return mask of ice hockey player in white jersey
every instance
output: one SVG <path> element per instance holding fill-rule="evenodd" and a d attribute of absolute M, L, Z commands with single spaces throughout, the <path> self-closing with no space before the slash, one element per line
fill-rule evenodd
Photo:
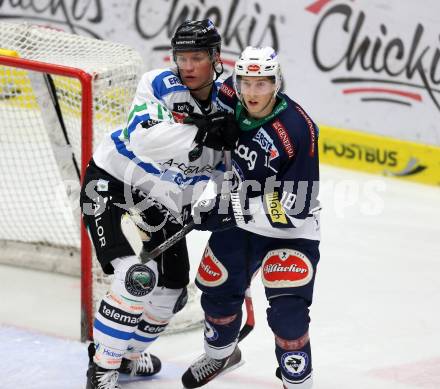
<path fill-rule="evenodd" d="M 96 250 L 97 257 L 105 274 L 115 274 L 110 288 L 98 307 L 93 326 L 93 342 L 89 347 L 89 367 L 87 373 L 87 389 L 118 389 L 119 373 L 138 375 L 154 375 L 162 368 L 160 360 L 145 350 L 164 331 L 173 315 L 183 308 L 187 299 L 186 287 L 189 281 L 189 263 L 185 239 L 180 241 L 154 261 L 144 264 L 140 262 L 121 230 L 121 218 L 130 215 L 136 222 L 144 239 L 144 245 L 149 251 L 180 230 L 190 214 L 190 207 L 211 176 L 222 173 L 222 150 L 232 150 L 239 134 L 232 115 L 217 112 L 216 98 L 219 85 L 216 81 L 223 70 L 220 58 L 221 38 L 212 22 L 207 19 L 199 21 L 187 21 L 178 27 L 171 41 L 176 69 L 160 69 L 146 72 L 140 80 L 125 128 L 114 130 L 105 137 L 94 153 L 86 171 L 81 194 L 81 205 L 83 220 Z M 191 124 L 182 123 L 186 117 L 191 117 Z"/>

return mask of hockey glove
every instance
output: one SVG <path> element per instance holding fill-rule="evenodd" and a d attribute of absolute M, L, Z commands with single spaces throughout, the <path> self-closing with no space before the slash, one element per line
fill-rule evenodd
<path fill-rule="evenodd" d="M 217 150 L 230 150 L 234 149 L 236 143 L 239 135 L 239 126 L 235 119 L 234 115 L 222 112 L 218 112 L 210 115 L 204 115 L 193 113 L 183 120 L 185 124 L 194 124 L 198 129 L 195 139 L 195 143 Z"/>
<path fill-rule="evenodd" d="M 246 223 L 251 219 L 250 215 L 245 214 L 240 198 L 240 194 L 237 192 L 231 192 L 230 195 L 217 195 L 215 199 L 201 201 L 195 206 L 194 215 L 199 216 L 200 224 L 195 224 L 195 229 L 202 231 L 209 231 L 213 232 L 226 230 L 236 226 L 238 221 Z"/>

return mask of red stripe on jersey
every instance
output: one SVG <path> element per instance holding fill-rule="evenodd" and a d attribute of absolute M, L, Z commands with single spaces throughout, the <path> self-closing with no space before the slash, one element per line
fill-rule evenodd
<path fill-rule="evenodd" d="M 304 111 L 301 107 L 297 106 L 296 105 L 296 110 L 302 115 L 308 127 L 310 136 L 310 142 L 309 157 L 313 157 L 315 153 L 315 138 L 316 140 L 315 127 L 313 122 L 310 118 Z"/>
<path fill-rule="evenodd" d="M 285 150 L 288 155 L 289 159 L 294 157 L 295 153 L 295 149 L 294 146 L 291 141 L 287 131 L 279 119 L 276 119 L 272 124 L 272 126 L 275 130 L 279 138 L 282 143 Z"/>

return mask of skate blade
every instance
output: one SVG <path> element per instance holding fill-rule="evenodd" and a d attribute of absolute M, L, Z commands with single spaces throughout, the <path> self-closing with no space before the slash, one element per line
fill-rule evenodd
<path fill-rule="evenodd" d="M 241 359 L 238 363 L 231 366 L 224 370 L 215 377 L 213 378 L 217 378 L 238 368 L 245 364 L 245 360 Z"/>

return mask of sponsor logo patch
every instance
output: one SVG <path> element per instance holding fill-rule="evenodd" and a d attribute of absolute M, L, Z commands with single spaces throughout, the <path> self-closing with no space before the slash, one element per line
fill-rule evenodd
<path fill-rule="evenodd" d="M 266 131 L 262 128 L 260 128 L 256 135 L 251 139 L 255 142 L 259 144 L 262 149 L 266 152 L 266 161 L 265 165 L 273 170 L 276 170 L 270 165 L 273 159 L 279 158 L 279 151 L 275 146 L 273 140 Z"/>
<path fill-rule="evenodd" d="M 288 224 L 288 222 L 283 208 L 280 202 L 278 192 L 271 192 L 273 193 L 266 194 L 264 198 L 265 199 L 266 211 L 269 216 L 272 223 Z"/>
<path fill-rule="evenodd" d="M 284 371 L 288 375 L 292 377 L 298 377 L 304 374 L 309 364 L 309 357 L 306 353 L 297 351 L 298 352 L 290 352 L 284 353 L 281 357 L 281 365 Z"/>
<path fill-rule="evenodd" d="M 274 143 L 273 140 L 266 131 L 262 128 L 259 129 L 259 130 L 252 139 L 254 141 L 258 143 L 264 151 L 268 152 L 274 147 Z"/>
<path fill-rule="evenodd" d="M 132 326 L 137 325 L 141 320 L 141 314 L 132 314 L 119 309 L 107 304 L 106 302 L 102 301 L 99 309 L 99 313 L 106 319 L 111 321 L 115 323 L 127 325 Z"/>
<path fill-rule="evenodd" d="M 173 111 L 177 113 L 189 113 L 193 112 L 194 108 L 187 102 L 181 102 L 179 103 L 175 103 L 174 102 L 172 111 Z"/>
<path fill-rule="evenodd" d="M 254 170 L 258 156 L 258 154 L 255 150 L 251 150 L 250 148 L 243 145 L 244 144 L 239 144 L 239 146 L 234 150 L 235 154 L 247 162 L 248 169 L 251 171 Z"/>
<path fill-rule="evenodd" d="M 257 64 L 250 64 L 249 66 L 248 64 L 247 70 L 251 72 L 255 72 L 260 70 L 260 66 Z"/>
<path fill-rule="evenodd" d="M 178 77 L 174 75 L 169 75 L 163 79 L 164 84 L 167 88 L 171 88 L 178 85 L 182 85 Z"/>
<path fill-rule="evenodd" d="M 315 140 L 316 136 L 315 131 L 315 127 L 313 122 L 310 118 L 304 111 L 301 107 L 297 106 L 296 105 L 296 110 L 301 114 L 305 121 L 309 130 L 310 140 L 309 156 L 313 157 L 314 156 L 315 144 Z"/>
<path fill-rule="evenodd" d="M 123 354 L 123 353 L 116 352 L 108 349 L 106 348 L 104 348 L 103 353 L 103 355 L 115 358 L 122 358 Z"/>
<path fill-rule="evenodd" d="M 112 365 L 116 365 L 120 364 L 121 359 L 124 353 L 120 353 L 116 351 L 114 351 L 103 346 L 98 344 L 95 344 L 95 357 L 96 361 L 100 361 L 104 360 L 106 364 Z"/>
<path fill-rule="evenodd" d="M 276 132 L 287 154 L 289 159 L 293 158 L 295 154 L 295 150 L 287 131 L 283 124 L 282 124 L 280 120 L 275 120 L 272 124 L 272 126 Z"/>
<path fill-rule="evenodd" d="M 208 287 L 212 287 L 220 285 L 226 281 L 228 277 L 228 273 L 226 268 L 223 265 L 214 255 L 212 251 L 208 245 L 203 255 L 202 261 L 199 266 L 196 278 L 199 283 Z"/>
<path fill-rule="evenodd" d="M 157 120 L 151 119 L 149 119 L 141 123 L 142 128 L 147 129 L 157 124 L 161 123 L 162 122 Z"/>
<path fill-rule="evenodd" d="M 287 249 L 276 249 L 268 252 L 263 260 L 262 267 L 262 276 L 263 284 L 267 287 L 273 288 L 296 287 L 303 286 L 310 282 L 313 276 L 313 267 L 307 256 L 297 250 Z"/>
<path fill-rule="evenodd" d="M 227 85 L 223 83 L 219 91 L 225 95 L 231 98 L 235 95 L 235 90 Z"/>
<path fill-rule="evenodd" d="M 142 320 L 138 326 L 138 329 L 150 335 L 154 335 L 159 334 L 163 332 L 167 326 L 167 324 L 154 324 L 143 321 Z"/>

